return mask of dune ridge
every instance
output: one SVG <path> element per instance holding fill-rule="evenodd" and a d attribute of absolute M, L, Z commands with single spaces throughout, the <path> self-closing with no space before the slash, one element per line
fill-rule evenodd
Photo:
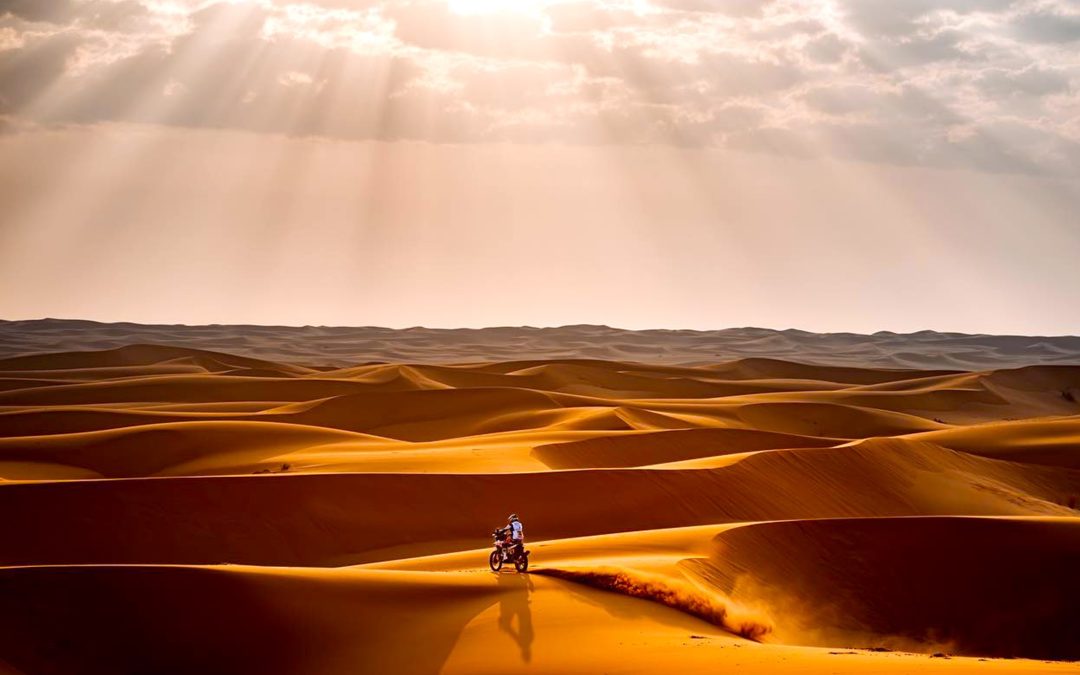
<path fill-rule="evenodd" d="M 92 349 L 0 358 L 0 513 L 0 624 L 0 666 L 21 673 L 140 672 L 429 673 L 582 672 L 601 664 L 617 672 L 714 672 L 719 667 L 758 672 L 1076 672 L 1080 547 L 1080 366 L 1023 364 L 1041 359 L 1010 337 L 988 352 L 984 337 L 951 336 L 947 341 L 998 365 L 982 369 L 863 367 L 856 357 L 823 365 L 756 355 L 731 361 L 681 359 L 703 335 L 640 332 L 667 347 L 653 363 L 633 362 L 605 328 L 569 327 L 565 334 L 600 341 L 593 353 L 619 352 L 619 359 L 539 358 L 517 329 L 445 334 L 416 328 L 378 348 L 405 353 L 428 345 L 421 359 L 349 362 L 354 334 L 336 329 L 296 329 L 319 339 L 278 349 L 336 358 L 274 360 L 257 347 L 242 354 L 180 345 L 119 344 L 162 332 L 217 348 L 239 328 L 108 327 L 108 341 L 80 341 L 63 322 L 43 322 L 19 330 Z M 489 531 L 511 510 L 525 519 L 535 575 L 486 570 Z M 279 328 L 246 336 L 271 346 Z M 500 346 L 516 341 L 513 356 L 499 361 Z M 447 358 L 428 363 L 441 344 Z M 940 335 L 917 336 L 940 347 Z M 545 332 L 544 350 L 558 341 Z"/>

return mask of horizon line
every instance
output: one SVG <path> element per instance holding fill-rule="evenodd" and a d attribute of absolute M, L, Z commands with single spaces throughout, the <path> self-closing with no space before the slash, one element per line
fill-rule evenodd
<path fill-rule="evenodd" d="M 870 333 L 857 331 L 813 331 L 794 327 L 778 328 L 763 326 L 729 326 L 722 328 L 627 328 L 602 324 L 580 323 L 540 326 L 525 324 L 518 325 L 458 326 L 454 327 L 415 325 L 397 327 L 371 324 L 365 325 L 245 323 L 151 323 L 136 321 L 106 321 L 95 319 L 48 317 L 16 319 L 0 318 L 0 324 L 57 322 L 86 323 L 105 325 L 132 325 L 148 327 L 232 327 L 277 328 L 300 330 L 311 328 L 338 329 L 373 329 L 393 331 L 423 330 L 436 331 L 476 331 L 512 329 L 517 330 L 553 330 L 583 328 L 591 328 L 633 333 L 651 332 L 714 333 L 729 331 L 752 330 L 780 333 L 799 333 L 821 335 L 850 335 L 872 337 L 885 335 L 908 336 L 926 334 L 953 336 L 1016 338 L 1080 338 L 1079 334 L 1042 334 L 970 332 L 927 328 L 909 332 L 904 332 L 882 329 Z"/>

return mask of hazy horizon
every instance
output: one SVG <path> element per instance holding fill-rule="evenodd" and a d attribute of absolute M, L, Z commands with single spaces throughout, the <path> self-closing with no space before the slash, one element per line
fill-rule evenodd
<path fill-rule="evenodd" d="M 0 317 L 0 323 L 35 322 L 53 321 L 58 322 L 86 322 L 106 325 L 113 324 L 130 324 L 142 326 L 185 327 L 230 326 L 264 328 L 279 328 L 382 329 L 396 331 L 406 331 L 412 329 L 436 330 L 440 331 L 517 329 L 534 330 L 552 330 L 581 327 L 609 329 L 616 331 L 642 332 L 651 331 L 690 332 L 702 333 L 747 330 L 756 330 L 776 332 L 797 332 L 820 335 L 845 334 L 872 336 L 880 334 L 909 335 L 927 333 L 1001 337 L 1052 338 L 1065 338 L 1080 337 L 1080 334 L 1065 333 L 1057 334 L 1038 334 L 1011 332 L 1001 333 L 979 333 L 968 331 L 927 328 L 905 331 L 900 331 L 884 328 L 867 331 L 815 331 L 796 326 L 735 325 L 706 327 L 687 327 L 653 326 L 633 327 L 590 322 L 567 324 L 500 324 L 478 325 L 433 325 L 417 324 L 392 326 L 388 325 L 359 323 L 347 324 L 305 323 L 238 323 L 234 322 L 200 323 L 176 321 L 154 322 L 143 322 L 120 319 L 112 320 L 77 317 L 40 316 L 18 318 Z"/>

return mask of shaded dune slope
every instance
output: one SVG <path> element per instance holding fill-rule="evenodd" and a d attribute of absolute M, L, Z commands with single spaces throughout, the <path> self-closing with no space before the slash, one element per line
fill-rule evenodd
<path fill-rule="evenodd" d="M 0 372 L 77 371 L 97 370 L 99 375 L 122 375 L 139 366 L 167 367 L 171 365 L 200 369 L 204 372 L 229 373 L 245 371 L 278 375 L 299 375 L 312 373 L 310 369 L 294 365 L 187 347 L 146 344 L 134 344 L 105 350 L 60 352 L 30 355 L 0 359 Z"/>
<path fill-rule="evenodd" d="M 852 644 L 868 647 L 892 639 L 895 647 L 910 647 L 921 642 L 924 648 L 956 653 L 1060 659 L 1080 659 L 1080 615 L 1075 611 L 1080 599 L 1080 520 L 933 517 L 820 520 L 756 524 L 732 529 L 717 535 L 712 556 L 684 561 L 691 574 L 737 601 L 764 605 L 785 640 L 815 644 Z"/>
<path fill-rule="evenodd" d="M 0 593 L 4 598 L 4 611 L 0 611 L 0 653 L 12 666 L 42 675 L 99 672 L 128 673 L 260 672 L 293 673 L 395 672 L 434 673 L 442 665 L 465 624 L 485 607 L 497 602 L 500 590 L 478 580 L 444 574 L 438 578 L 418 573 L 327 572 L 281 573 L 248 568 L 131 567 L 0 567 Z"/>
<path fill-rule="evenodd" d="M 308 448 L 345 441 L 354 446 L 366 443 L 383 443 L 385 439 L 330 429 L 297 425 L 278 425 L 256 422 L 195 421 L 183 423 L 149 424 L 127 428 L 82 433 L 49 435 L 41 438 L 0 438 L 0 461 L 63 465 L 83 468 L 103 478 L 118 478 L 152 476 L 167 470 L 198 473 L 197 460 L 207 459 L 205 470 L 216 472 L 233 457 L 239 456 L 251 462 L 273 457 L 300 448 Z"/>

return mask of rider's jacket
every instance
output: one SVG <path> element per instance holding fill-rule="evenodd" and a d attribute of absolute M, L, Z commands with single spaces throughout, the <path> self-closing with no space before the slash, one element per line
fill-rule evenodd
<path fill-rule="evenodd" d="M 511 531 L 511 538 L 515 541 L 521 541 L 523 537 L 523 528 L 522 524 L 518 521 L 513 521 L 510 523 Z"/>

